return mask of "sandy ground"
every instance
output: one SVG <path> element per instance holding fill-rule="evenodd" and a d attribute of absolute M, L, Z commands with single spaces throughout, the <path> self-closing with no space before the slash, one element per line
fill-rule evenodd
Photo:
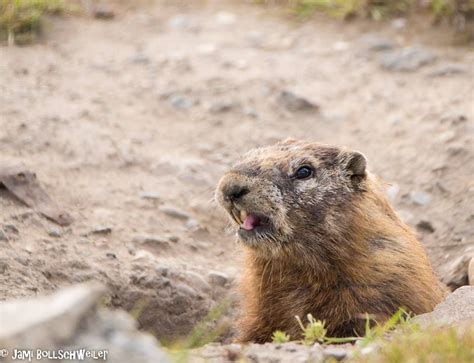
<path fill-rule="evenodd" d="M 100 280 L 111 290 L 109 304 L 132 310 L 144 327 L 167 339 L 183 334 L 230 290 L 238 273 L 239 250 L 232 235 L 226 231 L 227 220 L 213 200 L 213 192 L 220 175 L 246 151 L 290 136 L 341 145 L 360 150 L 368 157 L 371 170 L 387 181 L 389 194 L 402 218 L 417 231 L 439 276 L 448 282 L 461 276 L 466 259 L 474 254 L 473 164 L 473 52 L 464 47 L 437 46 L 436 29 L 418 35 L 406 28 L 362 23 L 346 24 L 320 19 L 299 23 L 257 6 L 210 3 L 193 6 L 179 6 L 168 3 L 130 9 L 116 6 L 116 18 L 107 22 L 87 17 L 55 19 L 43 40 L 29 47 L 0 47 L 0 165 L 21 164 L 36 172 L 48 193 L 74 216 L 75 223 L 63 229 L 22 205 L 4 190 L 0 190 L 0 299 L 37 295 L 77 281 Z M 386 53 L 369 49 L 368 40 L 375 33 L 392 43 L 395 52 L 405 47 L 425 43 L 424 51 L 433 56 L 429 63 L 411 72 L 388 71 L 380 65 Z M 278 97 L 283 90 L 294 92 L 321 106 L 319 112 L 289 111 Z"/>

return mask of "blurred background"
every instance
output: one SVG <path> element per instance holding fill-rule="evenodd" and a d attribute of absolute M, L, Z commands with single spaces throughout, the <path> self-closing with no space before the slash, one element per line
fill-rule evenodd
<path fill-rule="evenodd" d="M 137 316 L 141 327 L 166 342 L 183 336 L 231 291 L 238 273 L 239 252 L 232 235 L 226 229 L 227 219 L 212 199 L 217 179 L 249 149 L 290 137 L 341 145 L 362 151 L 368 158 L 370 169 L 387 182 L 387 193 L 403 220 L 416 230 L 428 253 L 438 276 L 452 288 L 467 284 L 467 264 L 474 253 L 473 164 L 473 1 L 417 0 L 171 1 L 157 0 L 124 1 L 0 0 L 0 160 L 3 166 L 22 165 L 35 173 L 49 195 L 75 219 L 70 226 L 62 227 L 32 211 L 2 189 L 0 194 L 0 300 L 46 293 L 75 282 L 100 281 L 110 288 L 105 305 L 123 308 Z"/>

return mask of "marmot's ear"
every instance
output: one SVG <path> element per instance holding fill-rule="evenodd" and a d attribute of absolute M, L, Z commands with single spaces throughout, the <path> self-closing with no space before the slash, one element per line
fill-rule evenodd
<path fill-rule="evenodd" d="M 355 177 L 356 179 L 360 179 L 366 176 L 366 169 L 367 161 L 365 156 L 361 153 L 357 151 L 350 151 L 348 152 L 344 152 L 342 156 L 341 164 L 344 169 L 351 178 Z"/>

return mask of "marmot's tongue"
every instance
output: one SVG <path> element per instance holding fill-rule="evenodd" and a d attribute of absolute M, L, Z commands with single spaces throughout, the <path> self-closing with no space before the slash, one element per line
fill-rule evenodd
<path fill-rule="evenodd" d="M 245 219 L 241 226 L 243 229 L 248 230 L 252 230 L 257 226 L 259 225 L 260 221 L 260 220 L 257 216 L 253 215 L 248 215 Z"/>

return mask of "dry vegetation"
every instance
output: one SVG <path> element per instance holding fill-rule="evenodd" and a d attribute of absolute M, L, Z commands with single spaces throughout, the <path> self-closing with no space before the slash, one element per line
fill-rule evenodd
<path fill-rule="evenodd" d="M 28 43 L 34 40 L 42 30 L 45 16 L 50 15 L 58 15 L 64 12 L 65 6 L 63 0 L 0 0 L 0 40 L 7 40 L 9 44 L 21 44 Z"/>

